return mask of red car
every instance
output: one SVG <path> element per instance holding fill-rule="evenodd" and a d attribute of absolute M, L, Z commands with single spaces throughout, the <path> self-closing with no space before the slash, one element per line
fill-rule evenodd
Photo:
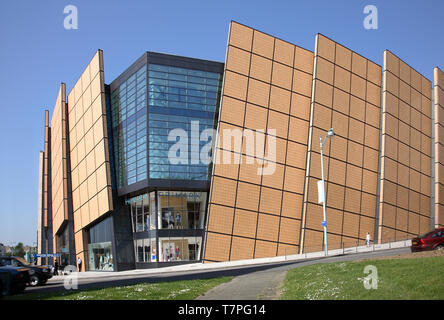
<path fill-rule="evenodd" d="M 411 251 L 414 252 L 430 250 L 444 250 L 444 228 L 439 228 L 425 234 L 416 238 L 412 239 Z"/>

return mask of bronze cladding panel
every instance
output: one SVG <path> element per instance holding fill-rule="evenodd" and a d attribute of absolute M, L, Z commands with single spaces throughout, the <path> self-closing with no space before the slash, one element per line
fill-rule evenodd
<path fill-rule="evenodd" d="M 71 155 L 74 225 L 76 235 L 76 243 L 79 238 L 80 230 L 104 214 L 113 209 L 111 190 L 111 183 L 106 122 L 105 94 L 103 60 L 103 52 L 98 50 L 71 91 L 68 96 L 69 131 Z"/>
<path fill-rule="evenodd" d="M 431 173 L 431 101 L 430 96 L 431 82 L 387 49 L 384 53 L 382 115 L 381 189 L 385 191 L 379 196 L 379 242 L 385 242 L 410 238 L 430 229 Z"/>
<path fill-rule="evenodd" d="M 323 219 L 322 205 L 317 203 L 317 182 L 321 180 L 320 155 L 320 137 L 324 139 L 328 130 L 333 127 L 335 135 L 324 144 L 324 166 L 329 247 L 339 246 L 359 242 L 363 243 L 367 230 L 374 238 L 374 228 L 369 228 L 376 220 L 376 203 L 380 120 L 381 74 L 381 67 L 347 48 L 322 35 L 318 34 L 316 38 L 314 65 L 314 74 L 312 79 L 313 91 L 311 102 L 312 118 L 310 122 L 311 142 L 308 146 L 308 164 L 305 175 L 306 191 L 304 199 L 300 253 L 322 249 L 323 241 L 323 229 L 320 224 Z"/>
<path fill-rule="evenodd" d="M 283 255 L 297 252 L 299 241 L 308 141 L 313 64 L 313 53 L 297 46 L 235 22 L 231 22 L 228 43 L 218 127 L 218 139 L 211 181 L 210 199 L 206 233 L 207 237 L 204 254 L 204 261 L 222 261 Z M 223 249 L 216 248 L 219 244 L 216 238 L 220 238 L 228 246 Z M 242 133 L 240 137 L 234 138 L 236 128 Z"/>

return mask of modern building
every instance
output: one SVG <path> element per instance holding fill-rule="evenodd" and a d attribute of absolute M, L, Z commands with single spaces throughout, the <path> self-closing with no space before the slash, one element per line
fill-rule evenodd
<path fill-rule="evenodd" d="M 431 82 L 388 50 L 383 53 L 383 67 L 321 34 L 316 35 L 314 52 L 238 23 L 230 22 L 225 63 L 150 52 L 144 54 L 110 84 L 105 84 L 102 50 L 98 50 L 70 92 L 61 84 L 52 116 L 45 112 L 44 151 L 40 152 L 38 253 L 60 253 L 62 264 L 74 264 L 79 256 L 86 270 L 106 270 L 115 271 L 197 262 L 211 262 L 258 258 L 323 250 L 323 207 L 318 200 L 318 181 L 322 178 L 319 138 L 323 139 L 331 127 L 336 134 L 324 146 L 325 203 L 328 229 L 328 247 L 332 249 L 364 243 L 367 233 L 378 243 L 409 238 L 444 224 L 439 211 L 443 205 L 441 168 L 442 126 L 440 112 L 444 105 L 444 73 L 435 68 L 433 91 Z"/>

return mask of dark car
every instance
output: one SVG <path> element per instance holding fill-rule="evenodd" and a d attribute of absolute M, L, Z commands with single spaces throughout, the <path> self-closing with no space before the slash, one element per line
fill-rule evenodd
<path fill-rule="evenodd" d="M 444 250 L 444 228 L 439 228 L 429 232 L 425 234 L 412 239 L 411 251 L 414 252 L 432 250 Z"/>
<path fill-rule="evenodd" d="M 34 286 L 40 285 L 44 285 L 47 281 L 49 279 L 52 277 L 52 273 L 48 267 L 37 266 L 29 264 L 25 259 L 18 257 L 10 257 L 4 256 L 0 258 L 0 265 L 7 266 L 19 267 L 23 267 L 31 269 L 30 273 L 30 278 L 29 285 Z"/>
<path fill-rule="evenodd" d="M 2 296 L 19 293 L 23 292 L 30 280 L 30 273 L 31 269 L 27 268 L 17 267 L 4 266 L 0 266 L 0 297 Z"/>

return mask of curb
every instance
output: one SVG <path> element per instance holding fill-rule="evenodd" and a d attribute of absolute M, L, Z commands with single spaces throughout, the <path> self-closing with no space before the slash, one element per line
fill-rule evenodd
<path fill-rule="evenodd" d="M 97 279 L 102 277 L 110 278 L 126 276 L 160 275 L 177 272 L 190 271 L 198 271 L 215 270 L 236 267 L 245 267 L 278 263 L 285 262 L 301 261 L 314 258 L 332 257 L 340 255 L 349 255 L 394 249 L 409 247 L 411 244 L 411 240 L 405 240 L 396 242 L 381 244 L 376 244 L 369 246 L 350 247 L 341 249 L 330 250 L 327 257 L 324 252 L 325 251 L 268 258 L 264 258 L 241 260 L 226 262 L 221 262 L 194 264 L 167 267 L 151 269 L 139 269 L 117 272 L 97 272 L 91 271 L 75 273 L 79 279 Z M 64 276 L 54 276 L 48 281 L 55 280 L 64 280 L 68 275 Z"/>

